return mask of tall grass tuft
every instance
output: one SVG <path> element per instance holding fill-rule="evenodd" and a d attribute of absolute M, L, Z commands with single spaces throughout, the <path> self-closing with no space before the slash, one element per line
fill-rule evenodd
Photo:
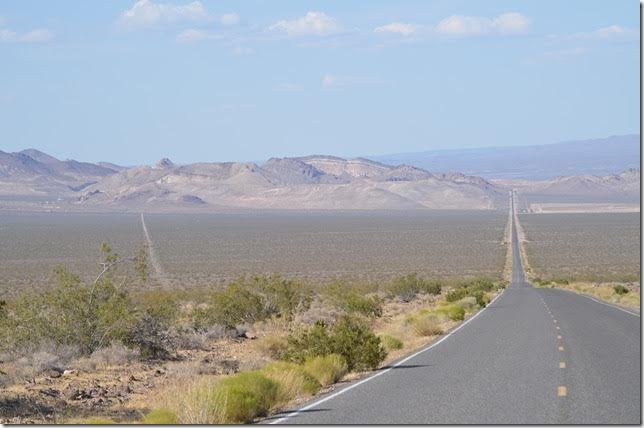
<path fill-rule="evenodd" d="M 443 329 L 441 325 L 440 317 L 434 314 L 430 314 L 425 316 L 414 319 L 411 323 L 411 327 L 414 332 L 419 336 L 430 336 L 443 334 Z"/>
<path fill-rule="evenodd" d="M 304 370 L 311 375 L 323 386 L 328 386 L 340 380 L 348 371 L 347 362 L 341 355 L 333 354 L 328 355 L 313 357 L 306 360 L 304 364 Z"/>
<path fill-rule="evenodd" d="M 277 361 L 268 364 L 262 368 L 261 373 L 265 375 L 268 379 L 275 381 L 279 386 L 277 398 L 278 403 L 283 404 L 296 397 L 304 395 L 313 395 L 320 389 L 320 383 L 300 365 L 294 363 L 282 361 Z"/>

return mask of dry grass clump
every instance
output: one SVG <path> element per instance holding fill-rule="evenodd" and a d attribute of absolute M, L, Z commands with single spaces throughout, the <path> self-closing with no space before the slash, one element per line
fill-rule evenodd
<path fill-rule="evenodd" d="M 259 372 L 242 372 L 236 375 L 222 379 L 213 389 L 213 399 L 212 403 L 220 412 L 221 418 L 224 423 L 251 423 L 256 417 L 266 416 L 271 408 L 278 403 L 279 384 Z"/>
<path fill-rule="evenodd" d="M 139 358 L 140 354 L 138 350 L 129 349 L 119 342 L 113 342 L 107 347 L 98 349 L 92 353 L 89 359 L 98 366 L 105 367 L 123 365 L 132 362 Z"/>
<path fill-rule="evenodd" d="M 385 334 L 379 336 L 383 345 L 386 349 L 389 352 L 393 350 L 399 350 L 403 348 L 403 342 L 400 340 L 390 335 Z"/>
<path fill-rule="evenodd" d="M 340 380 L 348 371 L 347 362 L 341 355 L 333 354 L 323 356 L 319 356 L 307 359 L 304 363 L 304 370 L 311 375 L 323 386 L 328 386 Z"/>
<path fill-rule="evenodd" d="M 287 347 L 287 340 L 284 335 L 274 334 L 268 334 L 261 337 L 253 343 L 258 351 L 267 356 L 273 359 L 279 359 Z"/>
<path fill-rule="evenodd" d="M 290 400 L 299 396 L 309 396 L 314 394 L 320 389 L 320 383 L 300 365 L 293 363 L 282 361 L 278 361 L 267 364 L 260 372 L 270 379 L 279 384 L 277 403 L 284 404 Z"/>
<path fill-rule="evenodd" d="M 164 388 L 157 395 L 152 404 L 154 408 L 165 409 L 175 414 L 179 424 L 214 424 L 223 423 L 221 409 L 216 406 L 214 388 L 218 380 L 212 376 L 200 375 L 198 363 L 183 363 L 170 366 L 168 371 L 169 379 Z"/>
<path fill-rule="evenodd" d="M 430 314 L 414 318 L 411 322 L 411 327 L 415 334 L 419 336 L 427 336 L 440 335 L 444 332 L 440 316 L 434 314 Z"/>

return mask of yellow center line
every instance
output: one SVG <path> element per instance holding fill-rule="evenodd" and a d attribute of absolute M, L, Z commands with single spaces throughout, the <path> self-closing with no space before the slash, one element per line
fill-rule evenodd
<path fill-rule="evenodd" d="M 563 397 L 567 396 L 567 388 L 564 386 L 559 386 L 557 390 L 557 394 L 559 397 Z"/>
<path fill-rule="evenodd" d="M 559 368 L 566 368 L 566 363 L 564 362 L 560 362 L 559 364 Z"/>

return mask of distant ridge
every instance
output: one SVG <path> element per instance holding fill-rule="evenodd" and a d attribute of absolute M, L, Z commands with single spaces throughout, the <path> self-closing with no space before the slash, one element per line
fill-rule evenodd
<path fill-rule="evenodd" d="M 580 140 L 541 145 L 444 150 L 435 150 L 424 152 L 395 154 L 379 156 L 368 156 L 373 160 L 393 165 L 404 163 L 435 172 L 459 171 L 466 174 L 488 178 L 547 179 L 563 175 L 582 175 L 586 174 L 605 175 L 631 168 L 639 168 L 640 158 L 640 135 L 634 134 L 587 140 Z"/>

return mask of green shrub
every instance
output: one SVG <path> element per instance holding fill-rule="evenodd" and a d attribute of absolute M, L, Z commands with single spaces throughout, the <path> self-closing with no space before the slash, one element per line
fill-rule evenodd
<path fill-rule="evenodd" d="M 447 293 L 446 297 L 446 301 L 451 303 L 459 301 L 468 296 L 474 296 L 479 307 L 484 307 L 490 302 L 486 294 L 486 293 L 492 291 L 495 287 L 495 283 L 486 278 L 478 278 L 466 281 L 459 284 Z"/>
<path fill-rule="evenodd" d="M 482 291 L 477 291 L 471 294 L 476 300 L 476 302 L 480 308 L 486 307 L 489 302 L 489 298 L 488 298 L 487 294 Z"/>
<path fill-rule="evenodd" d="M 311 299 L 311 293 L 299 282 L 282 278 L 276 274 L 269 277 L 265 275 L 256 275 L 249 278 L 251 279 L 241 278 L 236 281 L 236 284 L 249 289 L 263 296 L 265 304 L 265 309 L 268 314 L 291 320 L 296 312 L 306 310 L 310 305 Z"/>
<path fill-rule="evenodd" d="M 330 328 L 324 322 L 318 321 L 313 327 L 296 332 L 288 338 L 288 345 L 283 357 L 284 359 L 300 363 L 304 362 L 308 357 L 323 356 L 335 353 L 343 356 L 346 360 L 349 370 L 361 370 L 369 368 L 376 368 L 381 361 L 386 357 L 386 352 L 381 345 L 380 340 L 367 325 L 351 317 L 343 317 Z"/>
<path fill-rule="evenodd" d="M 457 302 L 459 306 L 463 307 L 466 312 L 472 312 L 478 309 L 479 305 L 477 299 L 473 296 L 467 296 Z"/>
<path fill-rule="evenodd" d="M 269 315 L 265 309 L 265 304 L 263 298 L 259 295 L 233 282 L 223 291 L 215 294 L 211 299 L 210 324 L 219 324 L 229 328 L 233 328 L 244 323 L 252 323 L 264 319 Z"/>
<path fill-rule="evenodd" d="M 390 285 L 387 290 L 390 295 L 398 298 L 406 302 L 413 300 L 420 293 L 437 295 L 440 294 L 442 287 L 439 282 L 426 280 L 418 277 L 416 273 L 412 273 L 395 279 Z"/>
<path fill-rule="evenodd" d="M 402 349 L 403 345 L 402 341 L 392 336 L 388 335 L 381 335 L 380 338 L 386 350 L 389 351 Z"/>
<path fill-rule="evenodd" d="M 411 322 L 411 328 L 418 336 L 427 337 L 425 336 L 439 335 L 443 334 L 443 330 L 441 325 L 440 318 L 434 314 L 423 316 L 416 319 Z"/>
<path fill-rule="evenodd" d="M 614 292 L 619 295 L 623 295 L 629 293 L 630 290 L 628 288 L 621 284 L 618 284 L 613 287 Z"/>
<path fill-rule="evenodd" d="M 337 382 L 347 373 L 348 369 L 346 361 L 341 355 L 335 354 L 328 355 L 313 357 L 307 359 L 304 364 L 304 369 L 310 374 L 323 386 L 327 386 Z"/>
<path fill-rule="evenodd" d="M 337 308 L 349 314 L 361 315 L 369 317 L 378 317 L 382 316 L 382 300 L 377 296 L 366 296 L 361 294 L 353 288 L 343 281 L 335 281 L 324 288 L 323 294 L 324 298 Z"/>
<path fill-rule="evenodd" d="M 450 320 L 455 321 L 460 321 L 464 320 L 465 315 L 465 311 L 463 307 L 459 305 L 451 305 L 446 308 L 446 313 Z"/>
<path fill-rule="evenodd" d="M 249 423 L 258 417 L 265 416 L 272 407 L 277 403 L 279 386 L 275 381 L 269 379 L 259 372 L 242 372 L 236 375 L 223 379 L 215 386 L 213 406 L 221 409 L 223 421 L 227 423 Z"/>
<path fill-rule="evenodd" d="M 177 416 L 173 411 L 167 409 L 159 408 L 160 409 L 155 409 L 150 412 L 143 417 L 142 422 L 143 424 L 158 425 L 167 425 L 165 424 L 174 425 L 179 424 Z"/>
<path fill-rule="evenodd" d="M 460 300 L 467 296 L 468 294 L 467 290 L 464 288 L 459 288 L 451 290 L 450 290 L 445 297 L 447 302 L 455 302 Z"/>
<path fill-rule="evenodd" d="M 137 319 L 137 311 L 125 291 L 115 286 L 110 276 L 104 276 L 95 283 L 89 284 L 82 283 L 79 277 L 62 268 L 56 268 L 57 285 L 53 289 L 40 293 L 25 293 L 9 306 L 3 324 L 13 333 L 2 338 L 2 346 L 16 349 L 46 341 L 59 345 L 78 345 L 81 355 L 89 355 L 98 348 L 109 345 L 113 341 L 127 342 L 129 335 Z"/>
<path fill-rule="evenodd" d="M 294 398 L 303 395 L 313 395 L 319 390 L 320 386 L 317 380 L 300 365 L 294 363 L 283 361 L 278 361 L 267 364 L 261 371 L 266 377 L 276 382 L 279 386 L 277 402 L 285 403 Z"/>

